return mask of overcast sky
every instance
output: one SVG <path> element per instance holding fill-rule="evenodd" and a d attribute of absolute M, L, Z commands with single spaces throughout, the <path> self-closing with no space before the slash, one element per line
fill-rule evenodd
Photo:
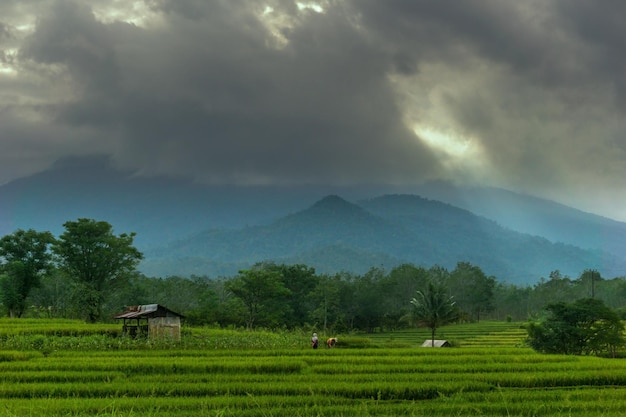
<path fill-rule="evenodd" d="M 0 183 L 46 169 L 61 156 L 107 154 L 119 166 L 144 175 L 163 174 L 183 175 L 214 183 L 263 184 L 283 183 L 356 184 L 414 184 L 437 179 L 500 187 L 544 197 L 626 222 L 626 2 L 622 0 L 434 0 L 337 0 L 300 3 L 288 0 L 1 0 L 0 5 Z"/>

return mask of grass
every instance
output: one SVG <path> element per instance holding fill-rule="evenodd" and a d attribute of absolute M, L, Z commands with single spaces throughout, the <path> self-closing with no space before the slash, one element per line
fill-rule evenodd
<path fill-rule="evenodd" d="M 471 346 L 482 347 L 498 346 L 503 347 L 522 347 L 527 334 L 524 328 L 524 323 L 516 322 L 485 321 L 477 323 L 454 324 L 437 329 L 436 339 L 447 340 L 456 346 L 467 347 Z M 431 339 L 430 329 L 424 328 L 369 334 L 368 336 L 374 344 L 389 348 L 396 347 L 419 347 L 425 341 Z"/>
<path fill-rule="evenodd" d="M 308 334 L 224 331 L 206 328 L 188 329 L 179 345 L 151 345 L 145 341 L 110 349 L 104 344 L 74 346 L 43 351 L 35 349 L 2 349 L 13 337 L 44 337 L 44 345 L 55 346 L 51 340 L 78 336 L 59 336 L 48 330 L 41 334 L 26 331 L 0 340 L 0 416 L 97 416 L 136 417 L 153 416 L 425 416 L 626 416 L 626 360 L 539 354 L 521 345 L 524 335 L 519 323 L 486 323 L 446 326 L 441 333 L 459 347 L 446 349 L 419 349 L 425 335 L 420 330 L 339 337 L 345 344 L 333 349 L 309 349 Z M 98 333 L 82 337 L 110 337 Z"/>

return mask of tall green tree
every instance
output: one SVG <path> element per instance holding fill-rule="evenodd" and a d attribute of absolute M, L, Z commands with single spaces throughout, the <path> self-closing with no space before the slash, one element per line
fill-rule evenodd
<path fill-rule="evenodd" d="M 55 318 L 75 318 L 82 317 L 78 314 L 77 307 L 72 302 L 73 282 L 68 279 L 67 275 L 57 268 L 53 268 L 50 272 L 44 275 L 41 280 L 41 285 L 33 289 L 31 294 L 28 299 L 30 305 L 37 309 L 37 313 L 39 317 Z"/>
<path fill-rule="evenodd" d="M 494 299 L 495 277 L 491 276 L 487 277 L 480 267 L 473 265 L 468 262 L 459 262 L 456 267 L 450 274 L 449 285 L 459 307 L 470 314 L 472 319 L 479 321 L 481 313 L 492 311 L 494 306 Z"/>
<path fill-rule="evenodd" d="M 579 298 L 587 298 L 575 295 L 577 283 L 572 281 L 568 276 L 563 276 L 559 270 L 554 270 L 550 272 L 548 281 L 543 276 L 534 288 L 534 298 L 535 304 L 533 307 L 538 311 L 542 309 L 546 305 L 550 303 L 561 302 L 565 302 Z"/>
<path fill-rule="evenodd" d="M 527 319 L 530 313 L 529 306 L 531 294 L 532 290 L 530 286 L 519 286 L 507 283 L 497 283 L 494 289 L 494 302 L 495 318 L 501 320 L 508 319 L 518 321 Z"/>
<path fill-rule="evenodd" d="M 597 290 L 599 283 L 604 280 L 601 275 L 597 270 L 593 269 L 586 269 L 580 276 L 577 281 L 576 281 L 580 288 L 581 298 L 596 298 L 597 294 Z"/>
<path fill-rule="evenodd" d="M 456 306 L 452 296 L 448 296 L 448 289 L 442 284 L 429 282 L 427 288 L 423 291 L 418 290 L 415 297 L 409 300 L 413 307 L 410 318 L 417 323 L 418 326 L 426 327 L 431 330 L 431 335 L 432 347 L 434 345 L 436 329 L 446 324 L 456 321 L 459 316 L 459 311 Z"/>
<path fill-rule="evenodd" d="M 107 222 L 84 218 L 80 218 L 76 221 L 69 221 L 64 224 L 65 231 L 53 245 L 53 251 L 57 256 L 60 267 L 77 285 L 77 295 L 85 309 L 86 317 L 88 321 L 93 323 L 99 320 L 102 314 L 101 307 L 109 292 L 128 280 L 143 257 L 142 253 L 133 246 L 133 241 L 135 233 L 115 235 L 112 226 Z"/>
<path fill-rule="evenodd" d="M 381 283 L 380 296 L 383 300 L 384 317 L 383 326 L 390 331 L 396 329 L 401 325 L 407 326 L 401 319 L 407 315 L 410 311 L 411 306 L 403 301 L 407 299 L 407 294 L 414 294 L 418 289 L 426 287 L 430 279 L 430 273 L 425 267 L 408 264 L 402 264 L 395 267 L 382 279 Z"/>
<path fill-rule="evenodd" d="M 352 317 L 350 319 L 354 327 L 365 330 L 367 332 L 372 332 L 381 326 L 385 312 L 384 303 L 384 298 L 382 295 L 382 280 L 385 275 L 384 270 L 380 268 L 373 267 L 361 277 L 354 277 L 349 283 L 352 294 L 350 298 L 353 305 L 349 307 Z"/>
<path fill-rule="evenodd" d="M 54 242 L 54 238 L 50 232 L 38 232 L 31 229 L 24 231 L 20 229 L 15 232 L 0 239 L 0 271 L 3 275 L 0 284 L 2 302 L 8 309 L 10 317 L 21 317 L 26 309 L 26 300 L 32 290 L 40 285 L 42 276 L 52 269 L 50 246 Z"/>
<path fill-rule="evenodd" d="M 315 307 L 312 302 L 311 294 L 319 281 L 314 268 L 301 264 L 288 265 L 284 264 L 276 264 L 272 262 L 264 262 L 253 265 L 253 269 L 262 269 L 280 272 L 284 286 L 289 290 L 289 294 L 281 302 L 289 306 L 290 312 L 285 318 L 285 326 L 289 328 L 302 327 L 310 318 L 310 313 Z"/>
<path fill-rule="evenodd" d="M 285 316 L 290 310 L 288 306 L 280 302 L 281 298 L 285 297 L 290 293 L 289 289 L 285 287 L 281 273 L 275 270 L 259 269 L 241 270 L 238 276 L 226 282 L 226 288 L 245 305 L 246 315 L 245 321 L 246 326 L 249 330 L 253 329 L 256 325 L 263 325 L 271 327 L 281 324 Z"/>
<path fill-rule="evenodd" d="M 334 330 L 333 326 L 341 320 L 340 295 L 343 284 L 339 275 L 330 276 L 324 274 L 319 277 L 317 285 L 311 294 L 311 299 L 316 306 L 310 314 L 312 319 L 321 326 L 322 333 L 325 334 L 330 331 Z"/>

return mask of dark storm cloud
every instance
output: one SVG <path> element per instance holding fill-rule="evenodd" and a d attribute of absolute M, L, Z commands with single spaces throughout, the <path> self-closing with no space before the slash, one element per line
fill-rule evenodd
<path fill-rule="evenodd" d="M 89 8 L 62 1 L 39 24 L 23 50 L 24 57 L 45 64 L 64 64 L 79 92 L 75 101 L 59 109 L 60 120 L 75 125 L 89 124 L 117 133 L 116 156 L 123 162 L 147 172 L 169 171 L 196 175 L 207 180 L 274 181 L 317 181 L 376 182 L 380 179 L 405 182 L 437 170 L 437 162 L 404 125 L 392 88 L 385 76 L 389 68 L 389 58 L 350 25 L 345 14 L 331 10 L 323 14 L 310 13 L 295 26 L 282 32 L 288 43 L 282 47 L 271 46 L 273 36 L 258 18 L 258 10 L 241 8 L 239 2 L 152 2 L 164 14 L 165 25 L 143 29 L 122 24 L 106 25 L 97 21 Z"/>
<path fill-rule="evenodd" d="M 620 69 L 625 60 L 623 52 L 626 41 L 623 22 L 626 17 L 626 3 L 616 0 L 593 2 L 561 0 L 553 1 L 541 1 L 507 2 L 492 0 L 470 0 L 461 2 L 449 0 L 435 2 L 424 0 L 392 0 L 381 2 L 374 0 L 354 1 L 368 27 L 372 29 L 405 54 L 412 54 L 416 61 L 444 60 L 447 64 L 460 64 L 468 56 L 481 56 L 494 64 L 504 65 L 512 71 L 532 77 L 535 82 L 542 81 L 549 85 L 581 80 L 582 75 L 590 76 L 589 70 L 607 69 L 607 64 L 621 62 L 617 65 Z M 595 64 L 599 67 L 590 66 L 592 55 L 596 60 Z"/>
<path fill-rule="evenodd" d="M 91 10 L 87 5 L 77 4 L 67 1 L 57 2 L 46 17 L 42 18 L 38 23 L 36 32 L 29 38 L 27 44 L 21 49 L 22 57 L 26 59 L 32 59 L 39 63 L 46 64 L 62 64 L 67 69 L 72 80 L 79 88 L 85 89 L 80 95 L 98 94 L 111 89 L 117 90 L 117 70 L 113 47 L 113 37 L 112 32 L 116 27 L 108 27 L 96 20 Z"/>
<path fill-rule="evenodd" d="M 623 191 L 626 151 L 624 111 L 626 107 L 626 3 L 618 0 L 585 1 L 531 0 L 520 2 L 493 0 L 332 0 L 318 1 L 322 14 L 289 0 L 146 0 L 143 4 L 108 0 L 80 1 L 8 0 L 0 5 L 0 40 L 7 77 L 0 78 L 0 86 L 11 86 L 0 98 L 0 105 L 9 108 L 16 138 L 21 136 L 20 123 L 29 126 L 23 132 L 53 132 L 57 153 L 103 151 L 114 156 L 117 162 L 141 173 L 166 173 L 196 176 L 199 180 L 235 182 L 340 182 L 415 183 L 434 178 L 476 180 L 551 197 L 583 195 L 589 187 L 616 195 Z M 451 142 L 428 143 L 415 136 L 414 127 L 423 137 L 429 130 L 448 136 Z M 32 29 L 24 28 L 25 10 L 38 14 Z M 459 150 L 464 143 L 471 145 L 466 155 Z M 45 133 L 29 142 L 47 141 Z M 63 134 L 69 141 L 60 146 Z M 0 119 L 9 120 L 5 110 Z"/>
<path fill-rule="evenodd" d="M 0 21 L 0 41 L 11 38 L 11 32 L 10 32 L 8 24 L 4 23 L 5 22 Z"/>
<path fill-rule="evenodd" d="M 561 1 L 558 6 L 561 23 L 575 35 L 585 47 L 585 53 L 581 58 L 595 77 L 602 77 L 610 81 L 616 90 L 616 97 L 621 106 L 622 110 L 626 110 L 626 56 L 624 52 L 626 48 L 626 3 L 618 0 L 605 0 L 599 3 L 587 2 L 573 2 Z"/>
<path fill-rule="evenodd" d="M 626 54 L 626 27 L 622 23 L 626 17 L 626 3 L 618 1 L 585 2 L 553 1 L 504 2 L 500 1 L 415 1 L 393 0 L 383 2 L 365 1 L 353 3 L 360 9 L 364 25 L 376 33 L 388 47 L 416 62 L 414 71 L 418 78 L 423 66 L 437 64 L 446 71 L 437 80 L 437 86 L 466 79 L 462 87 L 444 96 L 441 101 L 451 123 L 458 129 L 479 137 L 504 175 L 511 169 L 511 175 L 543 178 L 556 176 L 555 170 L 564 159 L 575 165 L 581 153 L 595 162 L 596 158 L 585 151 L 584 143 L 589 143 L 591 134 L 597 143 L 598 159 L 606 157 L 612 143 L 625 143 L 624 135 L 614 135 L 620 128 L 626 93 L 624 89 Z"/>

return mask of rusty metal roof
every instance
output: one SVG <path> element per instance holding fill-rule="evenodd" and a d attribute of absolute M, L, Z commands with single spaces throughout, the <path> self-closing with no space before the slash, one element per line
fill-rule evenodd
<path fill-rule="evenodd" d="M 128 307 L 126 311 L 113 317 L 116 319 L 143 318 L 141 317 L 156 317 L 160 313 L 164 315 L 173 315 L 183 317 L 183 316 L 157 304 L 150 304 L 144 305 L 132 306 Z"/>

